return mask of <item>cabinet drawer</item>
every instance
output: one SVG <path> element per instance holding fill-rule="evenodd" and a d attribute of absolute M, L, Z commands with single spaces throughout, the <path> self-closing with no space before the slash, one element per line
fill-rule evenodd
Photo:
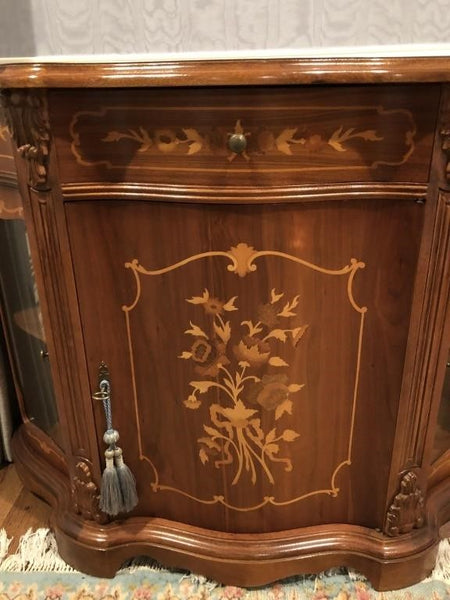
<path fill-rule="evenodd" d="M 366 182 L 427 182 L 439 94 L 439 86 L 405 86 L 366 87 L 350 86 L 263 88 L 203 88 L 186 91 L 182 89 L 55 91 L 50 92 L 49 105 L 62 183 L 138 183 L 203 186 L 290 185 L 319 182 L 324 183 L 359 181 Z M 240 152 L 229 147 L 233 136 L 240 136 L 244 148 Z"/>

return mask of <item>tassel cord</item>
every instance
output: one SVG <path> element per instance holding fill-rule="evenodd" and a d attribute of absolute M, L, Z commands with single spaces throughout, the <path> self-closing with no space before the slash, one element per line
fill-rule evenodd
<path fill-rule="evenodd" d="M 117 441 L 119 440 L 119 433 L 113 428 L 112 419 L 111 398 L 110 393 L 111 389 L 109 381 L 105 379 L 102 379 L 99 384 L 100 391 L 102 392 L 102 401 L 104 409 L 106 424 L 106 429 L 104 437 L 104 441 L 108 444 L 108 449 L 114 453 L 114 458 L 123 453 L 117 445 Z"/>
<path fill-rule="evenodd" d="M 110 383 L 106 379 L 102 379 L 99 384 L 100 391 L 103 392 L 103 396 L 102 400 L 105 414 L 107 429 L 112 429 L 112 416 L 110 398 Z"/>

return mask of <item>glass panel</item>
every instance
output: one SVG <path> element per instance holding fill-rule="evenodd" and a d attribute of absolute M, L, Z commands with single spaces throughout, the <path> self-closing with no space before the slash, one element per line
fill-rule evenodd
<path fill-rule="evenodd" d="M 432 459 L 433 462 L 443 455 L 446 451 L 450 450 L 450 349 L 449 351 L 447 361 L 447 365 L 442 396 L 438 414 L 437 425 L 433 450 Z"/>
<path fill-rule="evenodd" d="M 6 333 L 13 356 L 14 365 L 23 399 L 25 410 L 29 419 L 48 434 L 58 443 L 59 431 L 58 416 L 52 383 L 38 296 L 25 225 L 22 219 L 0 214 L 0 287 L 2 306 L 6 324 Z"/>

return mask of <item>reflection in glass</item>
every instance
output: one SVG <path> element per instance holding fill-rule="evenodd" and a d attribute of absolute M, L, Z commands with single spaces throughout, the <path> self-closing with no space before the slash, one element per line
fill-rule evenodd
<path fill-rule="evenodd" d="M 0 214 L 0 289 L 2 309 L 4 316 L 7 336 L 25 410 L 29 419 L 58 442 L 58 417 L 51 378 L 37 290 L 24 220 L 18 218 L 3 219 Z"/>
<path fill-rule="evenodd" d="M 436 431 L 433 449 L 432 460 L 433 462 L 443 455 L 446 451 L 450 450 L 450 349 L 449 351 L 447 361 L 447 365 L 441 401 L 438 414 Z"/>

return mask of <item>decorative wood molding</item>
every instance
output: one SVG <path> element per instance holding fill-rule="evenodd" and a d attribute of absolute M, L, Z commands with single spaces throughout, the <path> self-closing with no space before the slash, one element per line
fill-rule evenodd
<path fill-rule="evenodd" d="M 381 83 L 439 82 L 450 81 L 450 58 L 445 56 L 435 57 L 389 57 L 365 58 L 283 58 L 200 60 L 176 60 L 139 62 L 79 63 L 32 63 L 6 64 L 0 66 L 0 86 L 5 88 L 12 87 L 59 87 L 63 88 L 80 87 L 136 87 L 258 85 Z"/>
<path fill-rule="evenodd" d="M 100 511 L 99 506 L 100 493 L 96 484 L 93 480 L 90 464 L 86 459 L 77 458 L 74 473 L 72 480 L 72 496 L 73 508 L 76 513 L 81 515 L 84 519 L 101 523 L 107 522 L 108 518 Z"/>
<path fill-rule="evenodd" d="M 110 182 L 94 183 L 79 183 L 62 184 L 63 198 L 71 201 L 84 200 L 99 200 L 136 199 L 150 201 L 178 202 L 217 203 L 241 204 L 244 193 L 248 204 L 296 203 L 301 202 L 341 201 L 351 198 L 377 199 L 383 201 L 387 199 L 422 200 L 426 197 L 428 185 L 419 183 L 352 183 L 351 188 L 347 183 L 323 185 L 295 185 L 283 187 L 272 186 L 267 188 L 243 186 L 196 186 L 171 184 L 131 183 L 114 183 Z"/>
<path fill-rule="evenodd" d="M 411 471 L 404 474 L 400 482 L 400 490 L 396 495 L 387 513 L 384 531 L 388 535 L 393 537 L 410 532 L 415 528 L 419 528 L 423 526 L 424 522 L 424 499 L 418 480 L 416 473 Z"/>
<path fill-rule="evenodd" d="M 41 90 L 22 90 L 18 91 L 4 90 L 2 94 L 2 103 L 5 110 L 7 124 L 20 156 L 27 161 L 29 166 L 28 177 L 28 184 L 35 189 L 42 190 L 48 189 L 48 168 L 50 145 L 50 130 L 47 113 L 46 100 Z"/>

